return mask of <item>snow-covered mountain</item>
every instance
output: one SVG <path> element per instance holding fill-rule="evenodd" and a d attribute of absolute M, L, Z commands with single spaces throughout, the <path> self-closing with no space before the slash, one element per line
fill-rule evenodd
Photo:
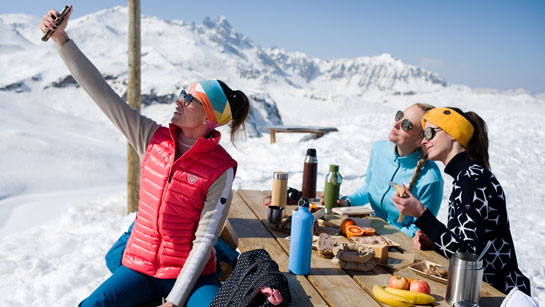
<path fill-rule="evenodd" d="M 264 111 L 276 108 L 272 87 L 279 88 L 306 89 L 319 95 L 309 95 L 310 99 L 324 99 L 319 96 L 324 86 L 343 89 L 343 94 L 360 96 L 371 90 L 394 94 L 413 94 L 417 92 L 437 91 L 447 83 L 438 75 L 416 67 L 407 65 L 387 54 L 374 57 L 361 57 L 353 59 L 323 60 L 312 58 L 298 52 L 288 52 L 277 48 L 263 49 L 246 36 L 237 32 L 223 16 L 215 22 L 207 18 L 199 25 L 177 21 L 166 21 L 153 17 L 144 16 L 142 20 L 142 50 L 143 104 L 171 102 L 175 92 L 196 80 L 212 78 L 221 79 L 236 87 L 242 87 L 250 94 L 268 98 L 253 106 Z M 0 78 L 0 90 L 21 92 L 48 90 L 51 86 L 56 88 L 76 85 L 54 54 L 52 44 L 43 44 L 39 39 L 40 33 L 36 26 L 39 22 L 39 18 L 18 14 L 0 16 L 0 51 L 2 55 L 1 64 L 4 72 Z M 127 51 L 127 7 L 115 7 L 73 20 L 68 29 L 70 35 L 101 70 L 108 81 L 122 94 L 126 91 L 127 73 L 126 55 Z M 282 123 L 282 118 L 273 118 L 274 123 Z M 267 109 L 261 108 L 267 100 Z M 21 63 L 20 58 L 25 58 L 25 64 Z M 15 67 L 13 63 L 23 64 Z"/>
<path fill-rule="evenodd" d="M 255 128 L 257 124 L 292 122 L 299 119 L 285 115 L 292 112 L 293 100 L 299 104 L 325 102 L 358 104 L 369 102 L 397 103 L 409 100 L 422 100 L 431 94 L 445 93 L 445 96 L 474 96 L 468 100 L 469 106 L 476 96 L 492 94 L 488 92 L 475 92 L 464 86 L 450 85 L 437 74 L 418 67 L 405 64 L 387 53 L 372 57 L 365 56 L 349 59 L 323 60 L 311 57 L 299 52 L 290 52 L 277 48 L 265 49 L 234 29 L 224 16 L 215 21 L 205 18 L 202 24 L 162 20 L 155 17 L 142 16 L 142 95 L 144 105 L 172 102 L 175 93 L 195 81 L 205 79 L 222 79 L 233 87 L 243 89 L 250 97 L 261 97 L 260 103 L 251 102 L 255 109 L 249 121 L 250 136 L 260 136 Z M 57 57 L 52 43 L 44 44 L 39 39 L 41 34 L 38 28 L 39 18 L 20 14 L 0 15 L 0 51 L 2 58 L 0 65 L 4 72 L 0 77 L 0 90 L 22 93 L 33 91 L 47 93 L 50 89 L 77 85 Z M 114 88 L 122 95 L 126 94 L 127 74 L 127 8 L 118 6 L 72 20 L 68 29 L 69 34 L 95 64 Z M 511 100 L 534 101 L 534 97 L 523 92 Z"/>

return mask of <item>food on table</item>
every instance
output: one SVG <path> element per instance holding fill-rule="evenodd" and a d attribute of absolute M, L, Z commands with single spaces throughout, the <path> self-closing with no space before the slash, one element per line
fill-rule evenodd
<path fill-rule="evenodd" d="M 363 235 L 366 236 L 370 236 L 375 234 L 375 229 L 371 227 L 361 227 L 363 231 Z"/>
<path fill-rule="evenodd" d="M 417 279 L 412 281 L 411 280 L 409 290 L 413 292 L 417 292 L 424 293 L 429 295 L 431 291 L 430 286 L 426 281 Z"/>
<path fill-rule="evenodd" d="M 366 262 L 362 263 L 358 262 L 354 262 L 344 261 L 337 258 L 333 258 L 331 262 L 335 263 L 344 269 L 349 270 L 366 272 L 371 270 L 375 268 L 376 266 L 376 262 L 372 259 Z"/>
<path fill-rule="evenodd" d="M 367 246 L 373 249 L 375 253 L 375 261 L 382 264 L 387 262 L 388 258 L 388 246 L 386 245 L 365 245 L 363 246 Z M 357 243 L 360 244 L 362 243 Z"/>
<path fill-rule="evenodd" d="M 374 235 L 370 236 L 365 236 L 361 237 L 353 238 L 353 240 L 363 244 L 376 245 L 398 246 L 400 246 L 398 244 L 384 236 Z"/>
<path fill-rule="evenodd" d="M 340 227 L 341 234 L 345 235 L 346 237 L 346 229 L 348 226 L 355 225 L 355 221 L 353 219 L 349 218 L 346 218 L 341 222 Z"/>
<path fill-rule="evenodd" d="M 373 294 L 380 302 L 396 307 L 409 307 L 414 306 L 414 301 L 412 300 L 386 291 L 384 287 L 379 285 L 374 285 L 372 291 L 373 289 Z"/>
<path fill-rule="evenodd" d="M 439 277 L 446 279 L 447 279 L 448 275 L 448 271 L 444 270 L 441 266 L 437 265 L 430 264 L 429 267 L 429 269 L 425 267 L 422 271 L 426 274 Z"/>
<path fill-rule="evenodd" d="M 313 203 L 312 203 L 309 208 L 310 212 L 313 213 L 314 213 L 323 208 L 323 206 L 318 206 L 317 204 Z"/>
<path fill-rule="evenodd" d="M 362 246 L 358 246 L 352 243 L 353 244 L 344 244 L 336 246 L 333 250 L 333 255 L 340 260 L 348 262 L 353 262 L 364 263 L 368 262 L 374 258 L 375 256 L 374 250 L 370 248 Z"/>
<path fill-rule="evenodd" d="M 425 293 L 417 292 L 386 287 L 387 288 L 384 288 L 385 291 L 390 293 L 404 298 L 408 300 L 414 301 L 415 304 L 426 305 L 436 302 L 434 297 L 430 295 Z"/>
<path fill-rule="evenodd" d="M 319 255 L 326 258 L 333 258 L 334 255 L 333 250 L 336 245 L 336 240 L 332 237 L 325 233 L 323 233 L 319 235 L 318 241 L 318 245 L 317 250 Z"/>
<path fill-rule="evenodd" d="M 388 282 L 388 287 L 393 288 L 405 290 L 408 290 L 410 286 L 410 284 L 406 277 L 394 275 L 395 276 L 391 276 Z"/>
<path fill-rule="evenodd" d="M 361 227 L 355 225 L 351 225 L 346 227 L 346 236 L 349 238 L 363 236 L 364 231 L 363 230 Z"/>

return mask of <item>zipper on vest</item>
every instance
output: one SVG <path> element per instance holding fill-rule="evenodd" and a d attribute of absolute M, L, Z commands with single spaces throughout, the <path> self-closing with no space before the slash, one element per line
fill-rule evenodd
<path fill-rule="evenodd" d="M 168 181 L 168 183 L 171 183 L 172 177 L 173 176 L 172 169 L 169 174 Z"/>

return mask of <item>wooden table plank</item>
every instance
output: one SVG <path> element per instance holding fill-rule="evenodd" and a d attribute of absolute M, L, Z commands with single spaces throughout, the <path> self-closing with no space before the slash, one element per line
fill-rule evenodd
<path fill-rule="evenodd" d="M 278 244 L 274 238 L 261 223 L 238 195 L 234 193 L 233 198 L 226 225 L 227 230 L 234 242 L 238 247 L 241 252 L 261 248 L 265 249 L 278 264 L 280 271 L 287 277 L 292 298 L 292 306 L 327 306 L 326 303 L 304 276 L 297 276 L 288 272 L 288 257 L 284 251 Z"/>
<path fill-rule="evenodd" d="M 311 261 L 311 273 L 307 277 L 310 282 L 314 285 L 316 290 L 319 292 L 329 305 L 334 306 L 380 306 L 373 297 L 363 291 L 361 287 L 342 269 L 334 265 L 330 260 L 318 256 L 317 252 L 313 251 Z M 261 201 L 265 195 L 265 193 L 258 191 L 239 190 L 238 192 L 259 219 L 261 219 L 271 232 L 277 235 L 277 241 L 284 250 L 289 254 L 289 241 L 285 238 L 286 234 L 282 233 L 271 228 L 266 218 L 267 214 L 267 207 L 261 205 Z M 296 206 L 287 206 L 287 214 L 290 214 Z"/>

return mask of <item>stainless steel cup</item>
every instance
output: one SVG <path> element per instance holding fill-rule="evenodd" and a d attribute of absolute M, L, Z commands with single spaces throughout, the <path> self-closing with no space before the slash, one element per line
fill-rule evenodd
<path fill-rule="evenodd" d="M 447 288 L 445 298 L 446 302 L 450 305 L 463 306 L 477 306 L 480 298 L 481 287 L 484 268 L 482 259 L 478 262 L 476 261 L 478 257 L 476 254 L 457 252 L 451 257 L 449 265 L 447 284 Z"/>

